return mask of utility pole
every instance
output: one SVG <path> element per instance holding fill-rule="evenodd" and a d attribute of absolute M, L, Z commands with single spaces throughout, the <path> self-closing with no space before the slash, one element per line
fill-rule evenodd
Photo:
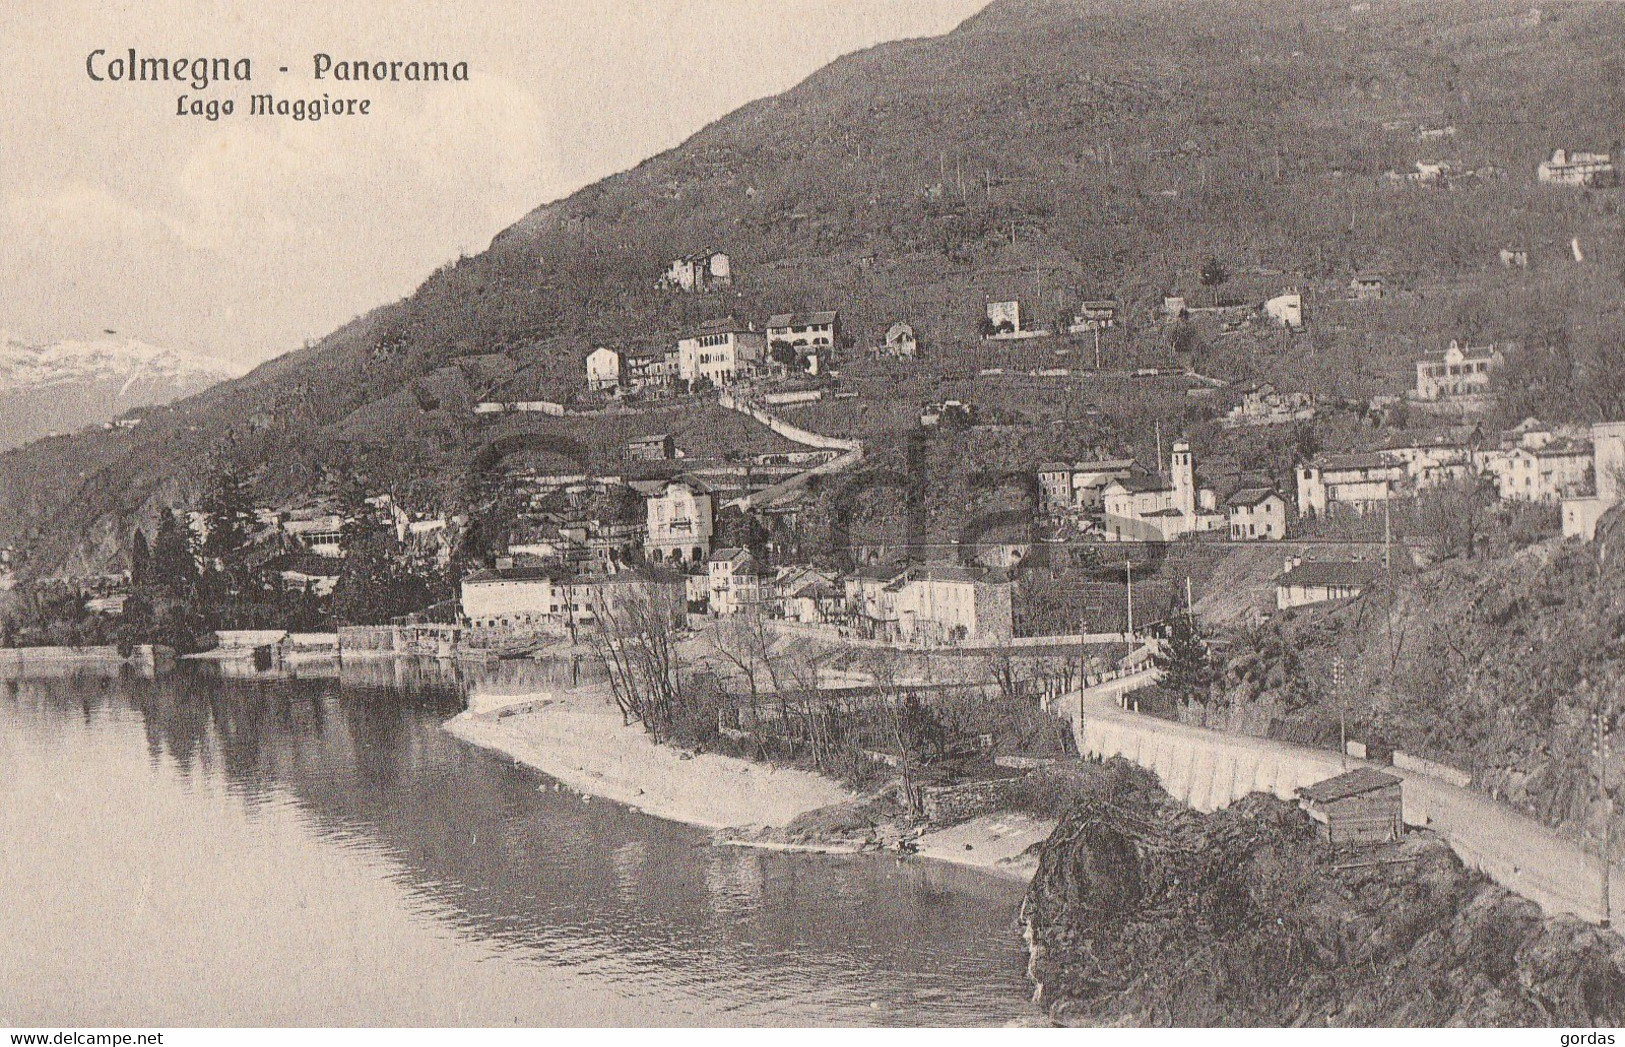
<path fill-rule="evenodd" d="M 1192 582 L 1189 574 L 1185 580 L 1185 591 L 1187 603 L 1187 614 L 1193 613 Z"/>
<path fill-rule="evenodd" d="M 1128 640 L 1132 654 L 1132 647 L 1134 632 L 1132 578 L 1132 561 L 1125 557 L 1125 569 L 1127 580 L 1127 606 L 1128 628 Z"/>
<path fill-rule="evenodd" d="M 1345 773 L 1348 769 L 1348 746 L 1346 724 L 1346 705 L 1343 699 L 1342 676 L 1342 660 L 1340 655 L 1334 655 L 1332 661 L 1333 692 L 1338 703 L 1340 736 L 1340 755 L 1342 768 Z"/>
<path fill-rule="evenodd" d="M 1596 758 L 1600 795 L 1603 802 L 1603 822 L 1601 842 L 1601 917 L 1600 926 L 1607 929 L 1611 924 L 1611 827 L 1613 819 L 1613 800 L 1608 787 L 1608 762 L 1610 751 L 1611 730 L 1605 708 L 1603 712 L 1594 712 L 1592 718 L 1595 731 L 1594 754 Z"/>

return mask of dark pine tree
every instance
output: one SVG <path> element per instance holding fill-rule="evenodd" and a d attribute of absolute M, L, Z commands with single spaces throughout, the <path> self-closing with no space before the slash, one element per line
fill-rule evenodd
<path fill-rule="evenodd" d="M 138 527 L 135 531 L 132 540 L 130 562 L 130 586 L 135 589 L 142 589 L 152 584 L 152 556 L 148 541 L 142 529 Z"/>
<path fill-rule="evenodd" d="M 1153 656 L 1153 663 L 1162 673 L 1159 686 L 1181 705 L 1207 701 L 1217 676 L 1207 642 L 1193 614 L 1184 612 L 1173 615 L 1169 623 L 1169 634 L 1160 651 Z"/>
<path fill-rule="evenodd" d="M 181 527 L 172 509 L 166 508 L 160 517 L 153 546 L 151 568 L 152 584 L 168 588 L 177 593 L 190 593 L 197 583 L 197 563 L 193 553 L 190 535 Z"/>

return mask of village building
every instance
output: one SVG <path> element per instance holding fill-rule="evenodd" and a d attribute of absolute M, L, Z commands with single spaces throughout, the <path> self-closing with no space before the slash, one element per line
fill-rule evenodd
<path fill-rule="evenodd" d="M 1317 825 L 1319 835 L 1334 847 L 1343 844 L 1381 844 L 1399 839 L 1404 833 L 1403 816 L 1402 778 L 1368 767 L 1361 767 L 1297 790 L 1300 806 Z"/>
<path fill-rule="evenodd" d="M 709 488 L 697 480 L 656 481 L 646 497 L 647 530 L 645 540 L 645 554 L 650 563 L 700 563 L 709 555 L 713 532 L 713 496 Z"/>
<path fill-rule="evenodd" d="M 677 379 L 692 384 L 703 379 L 718 387 L 730 384 L 738 377 L 754 373 L 764 359 L 766 343 L 764 336 L 729 317 L 704 323 L 691 335 L 677 342 Z"/>
<path fill-rule="evenodd" d="M 1238 541 L 1266 540 L 1279 541 L 1286 536 L 1286 501 L 1277 491 L 1266 487 L 1254 487 L 1237 490 L 1226 502 L 1229 517 L 1230 539 Z"/>
<path fill-rule="evenodd" d="M 1113 299 L 1085 300 L 1076 309 L 1067 330 L 1069 334 L 1078 335 L 1113 328 L 1117 325 L 1118 303 Z"/>
<path fill-rule="evenodd" d="M 1357 596 L 1376 579 L 1377 571 L 1373 565 L 1360 562 L 1304 562 L 1295 559 L 1287 562 L 1286 569 L 1276 580 L 1276 608 L 1283 610 Z"/>
<path fill-rule="evenodd" d="M 1361 453 L 1324 455 L 1309 463 L 1301 464 L 1296 471 L 1297 493 L 1297 510 L 1300 517 L 1325 515 L 1335 503 L 1363 513 L 1391 499 L 1409 481 L 1406 461 L 1387 453 L 1368 452 Z"/>
<path fill-rule="evenodd" d="M 635 461 L 667 461 L 676 457 L 674 441 L 670 434 L 654 434 L 633 439 L 626 444 L 625 458 Z"/>
<path fill-rule="evenodd" d="M 1037 471 L 1043 509 L 1046 514 L 1057 515 L 1081 511 L 1094 512 L 1104 508 L 1104 492 L 1113 480 L 1125 480 L 1134 475 L 1138 467 L 1132 458 L 1091 461 L 1042 463 Z"/>
<path fill-rule="evenodd" d="M 1242 402 L 1220 418 L 1220 425 L 1227 429 L 1284 424 L 1313 419 L 1318 412 L 1313 395 L 1305 392 L 1289 393 L 1278 392 L 1273 385 L 1267 384 L 1243 393 Z"/>
<path fill-rule="evenodd" d="M 1221 529 L 1226 526 L 1226 515 L 1217 511 L 1216 495 L 1209 489 L 1198 489 L 1195 481 L 1193 456 L 1188 442 L 1178 441 L 1171 448 L 1168 477 L 1129 476 L 1112 480 L 1101 493 L 1104 511 L 1103 529 L 1107 540 L 1161 542 L 1175 539 L 1184 535 Z"/>
<path fill-rule="evenodd" d="M 1385 283 L 1383 277 L 1373 274 L 1357 274 L 1350 281 L 1351 298 L 1358 301 L 1379 300 L 1385 296 Z"/>
<path fill-rule="evenodd" d="M 338 558 L 344 556 L 344 538 L 345 518 L 336 514 L 322 514 L 308 517 L 287 520 L 282 523 L 282 531 L 289 545 L 323 557 Z"/>
<path fill-rule="evenodd" d="M 1504 355 L 1493 345 L 1475 347 L 1453 340 L 1442 353 L 1430 352 L 1416 363 L 1416 383 L 1413 395 L 1416 400 L 1431 402 L 1458 397 L 1482 395 L 1488 391 L 1494 374 L 1504 365 Z"/>
<path fill-rule="evenodd" d="M 1543 184 L 1580 187 L 1611 187 L 1619 184 L 1618 172 L 1612 154 L 1577 151 L 1572 152 L 1559 148 L 1554 151 L 1549 159 L 1540 163 L 1537 169 L 1537 181 Z"/>
<path fill-rule="evenodd" d="M 1591 425 L 1593 494 L 1564 499 L 1561 504 L 1562 533 L 1565 538 L 1576 537 L 1586 541 L 1594 540 L 1597 525 L 1603 515 L 1625 496 L 1625 422 L 1604 422 Z"/>
<path fill-rule="evenodd" d="M 585 359 L 586 382 L 588 390 L 597 392 L 616 389 L 620 386 L 622 378 L 622 357 L 620 353 L 607 347 L 597 347 Z"/>
<path fill-rule="evenodd" d="M 875 355 L 899 359 L 912 359 L 918 354 L 918 343 L 913 327 L 906 322 L 895 322 L 888 327 L 874 350 Z"/>
<path fill-rule="evenodd" d="M 707 562 L 706 569 L 708 584 L 708 606 L 711 614 L 721 616 L 732 615 L 753 610 L 762 610 L 771 590 L 771 575 L 748 549 L 728 547 L 716 550 Z"/>
<path fill-rule="evenodd" d="M 674 259 L 657 282 L 657 289 L 695 293 L 702 293 L 733 285 L 730 257 L 723 252 L 708 252 L 692 256 Z"/>
<path fill-rule="evenodd" d="M 1528 268 L 1528 256 L 1527 251 L 1520 249 L 1502 248 L 1497 255 L 1502 266 L 1508 268 L 1519 268 L 1524 269 Z"/>
<path fill-rule="evenodd" d="M 770 348 L 791 348 L 801 355 L 817 354 L 826 356 L 839 345 L 840 329 L 840 312 L 831 310 L 799 313 L 782 313 L 771 316 L 766 323 L 766 341 Z"/>
<path fill-rule="evenodd" d="M 649 393 L 659 393 L 673 388 L 679 372 L 679 350 L 675 347 L 665 349 L 648 349 L 624 354 L 621 361 L 621 389 Z"/>
<path fill-rule="evenodd" d="M 847 617 L 855 636 L 887 642 L 930 646 L 977 645 L 1007 643 L 1013 634 L 1012 583 L 1002 571 L 954 565 L 918 565 L 910 566 L 880 566 L 861 569 L 846 579 Z"/>
<path fill-rule="evenodd" d="M 472 572 L 461 579 L 459 609 L 461 621 L 467 628 L 512 633 L 561 633 L 562 594 L 556 570 L 551 568 L 507 567 Z"/>
<path fill-rule="evenodd" d="M 1593 472 L 1594 452 L 1590 440 L 1543 440 L 1533 445 L 1523 444 L 1481 452 L 1479 459 L 1483 471 L 1494 479 L 1499 499 L 1551 503 L 1584 496 L 1594 491 Z"/>
<path fill-rule="evenodd" d="M 775 606 L 778 617 L 787 621 L 808 625 L 835 624 L 841 619 L 845 595 L 834 573 L 807 566 L 798 565 L 781 569 L 773 584 L 770 599 Z"/>

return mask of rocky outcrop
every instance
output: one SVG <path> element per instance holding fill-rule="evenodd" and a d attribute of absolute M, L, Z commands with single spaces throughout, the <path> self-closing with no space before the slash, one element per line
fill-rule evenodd
<path fill-rule="evenodd" d="M 1331 852 L 1295 806 L 1259 793 L 1207 815 L 1169 798 L 1150 773 L 1119 759 L 1092 767 L 1088 786 L 1046 844 L 1022 913 L 1038 1000 L 1063 1024 L 1214 1025 L 1518 1025 L 1612 1026 L 1625 1020 L 1625 944 L 1618 936 L 1566 917 L 1544 919 L 1538 907 L 1463 867 L 1447 846 L 1426 833 L 1380 848 Z"/>

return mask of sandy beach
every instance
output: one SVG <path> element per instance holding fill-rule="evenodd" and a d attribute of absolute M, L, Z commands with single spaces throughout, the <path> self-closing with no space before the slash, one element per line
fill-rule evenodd
<path fill-rule="evenodd" d="M 857 799 L 838 783 L 817 774 L 710 753 L 694 753 L 654 744 L 638 725 L 624 725 L 607 687 L 595 685 L 540 694 L 472 696 L 469 709 L 443 725 L 455 736 L 536 769 L 581 793 L 621 803 L 656 817 L 715 830 L 721 843 L 838 853 L 856 849 L 842 844 L 792 845 L 776 842 L 770 830 L 781 828 L 803 813 Z M 1019 814 L 1007 813 L 984 816 L 917 837 L 918 856 L 1030 880 L 1037 860 L 1023 852 L 1048 836 L 1056 823 Z"/>

